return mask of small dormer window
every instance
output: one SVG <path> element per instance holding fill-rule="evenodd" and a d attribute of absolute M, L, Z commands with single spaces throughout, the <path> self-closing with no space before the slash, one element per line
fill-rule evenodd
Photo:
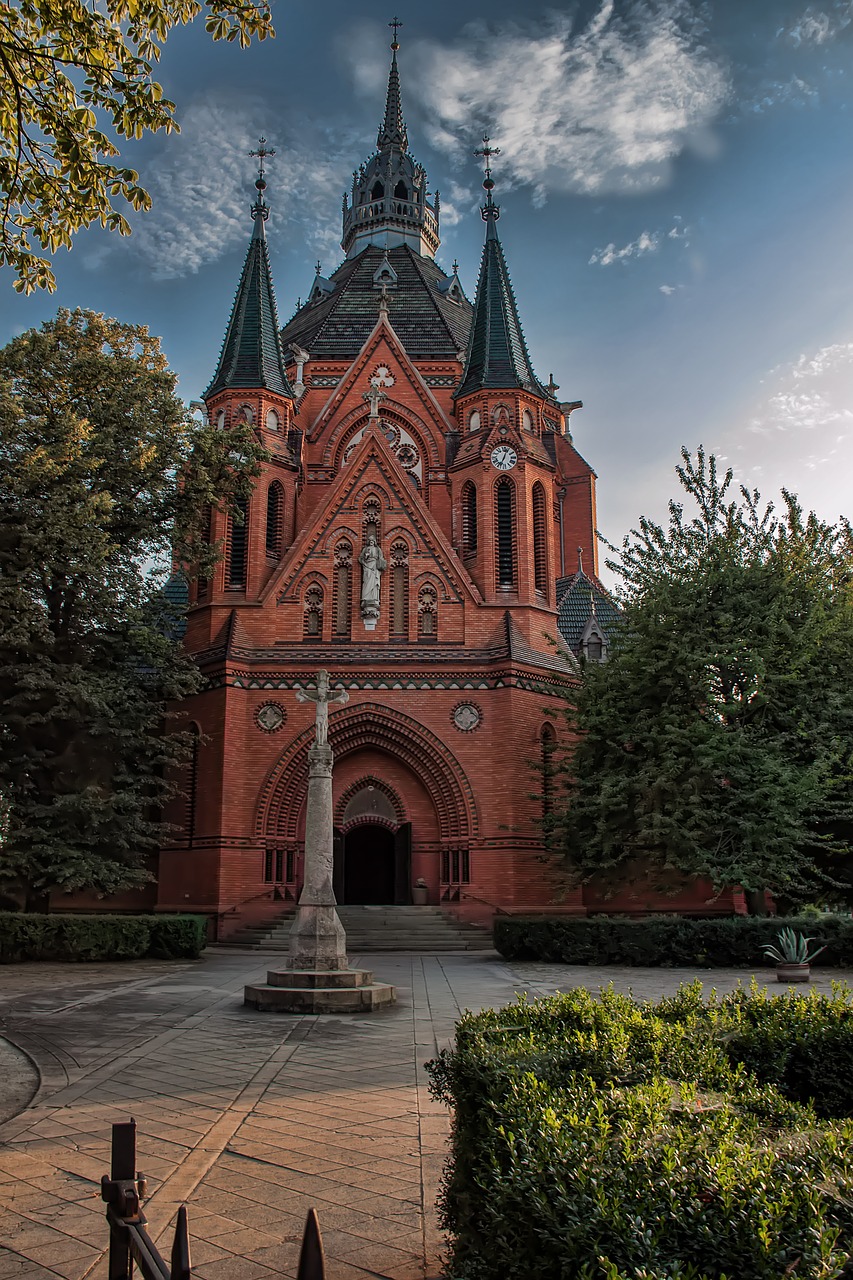
<path fill-rule="evenodd" d="M 594 662 L 601 662 L 603 658 L 604 648 L 602 638 L 598 635 L 591 635 L 586 644 L 586 655 L 588 660 Z"/>

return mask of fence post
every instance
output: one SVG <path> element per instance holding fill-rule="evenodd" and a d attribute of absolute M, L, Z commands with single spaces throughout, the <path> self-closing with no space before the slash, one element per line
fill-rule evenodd
<path fill-rule="evenodd" d="M 128 1122 L 112 1124 L 110 1181 L 115 1182 L 134 1181 L 136 1174 L 136 1122 L 132 1119 Z M 119 1227 L 109 1212 L 110 1236 L 108 1270 L 109 1280 L 131 1280 L 133 1267 L 129 1236 L 126 1226 Z"/>

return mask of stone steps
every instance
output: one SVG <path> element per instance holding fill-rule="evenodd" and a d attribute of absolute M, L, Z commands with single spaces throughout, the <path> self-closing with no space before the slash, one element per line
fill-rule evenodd
<path fill-rule="evenodd" d="M 490 932 L 484 928 L 456 921 L 434 906 L 345 906 L 338 907 L 338 913 L 347 935 L 347 949 L 349 953 L 381 951 L 434 951 L 489 950 L 493 948 Z M 289 946 L 289 937 L 293 916 L 289 914 L 274 925 L 247 927 L 237 932 L 227 940 L 227 945 L 286 952 Z"/>

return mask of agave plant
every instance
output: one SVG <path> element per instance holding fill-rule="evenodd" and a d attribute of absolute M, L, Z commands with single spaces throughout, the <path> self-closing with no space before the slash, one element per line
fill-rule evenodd
<path fill-rule="evenodd" d="M 810 953 L 807 945 L 814 940 L 786 926 L 777 936 L 778 946 L 769 944 L 764 947 L 764 954 L 779 964 L 809 964 L 826 949 L 824 945 Z"/>

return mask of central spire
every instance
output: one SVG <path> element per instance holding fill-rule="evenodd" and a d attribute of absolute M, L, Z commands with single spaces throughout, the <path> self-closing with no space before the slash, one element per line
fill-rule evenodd
<path fill-rule="evenodd" d="M 438 193 L 430 203 L 427 197 L 427 180 L 425 170 L 409 155 L 407 132 L 403 115 L 400 79 L 397 56 L 399 50 L 398 31 L 402 24 L 396 17 L 388 24 L 393 30 L 385 114 L 377 136 L 377 151 L 354 172 L 351 197 L 344 195 L 342 247 L 349 258 L 355 257 L 371 244 L 393 249 L 406 244 L 417 254 L 432 258 L 440 244 L 438 229 Z"/>
<path fill-rule="evenodd" d="M 397 53 L 400 47 L 397 37 L 397 31 L 403 24 L 395 17 L 388 25 L 393 28 L 394 36 L 391 44 L 392 58 L 389 74 L 384 121 L 378 132 L 377 147 L 383 152 L 393 149 L 405 152 L 408 145 L 406 126 L 403 116 L 399 74 L 397 63 Z"/>

